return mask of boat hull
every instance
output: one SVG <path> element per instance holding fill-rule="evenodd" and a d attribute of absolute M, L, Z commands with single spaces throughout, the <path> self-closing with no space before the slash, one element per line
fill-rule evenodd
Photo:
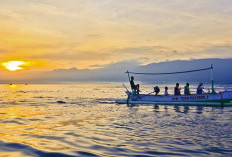
<path fill-rule="evenodd" d="M 168 95 L 170 96 L 158 95 L 140 94 L 139 96 L 135 96 L 130 93 L 126 93 L 128 94 L 128 101 L 130 101 L 137 102 L 135 101 L 144 102 L 216 102 L 225 103 L 232 102 L 232 91 L 224 91 L 226 92 L 215 93 L 217 94 L 208 93 L 202 94 L 184 95 Z"/>

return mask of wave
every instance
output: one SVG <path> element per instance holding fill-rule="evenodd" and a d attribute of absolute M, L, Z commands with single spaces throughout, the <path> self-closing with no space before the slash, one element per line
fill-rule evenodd
<path fill-rule="evenodd" d="M 8 143 L 1 141 L 0 142 L 0 151 L 9 152 L 19 152 L 23 155 L 22 156 L 26 155 L 29 156 L 35 156 L 52 157 L 69 157 L 84 156 L 89 157 L 87 156 L 95 157 L 100 156 L 95 154 L 83 151 L 76 151 L 69 153 L 71 154 L 67 153 L 53 152 L 49 152 L 37 149 L 27 145 L 19 143 Z"/>

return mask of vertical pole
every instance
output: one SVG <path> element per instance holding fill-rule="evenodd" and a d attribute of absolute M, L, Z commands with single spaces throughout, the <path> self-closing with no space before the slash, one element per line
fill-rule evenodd
<path fill-rule="evenodd" d="M 214 88 L 214 84 L 213 73 L 213 64 L 211 64 L 211 75 L 212 89 L 212 93 L 215 94 L 216 93 Z"/>
<path fill-rule="evenodd" d="M 126 73 L 128 74 L 128 77 L 130 83 L 130 77 L 128 69 Z"/>
<path fill-rule="evenodd" d="M 126 73 L 128 74 L 129 84 L 131 80 L 130 79 L 130 78 L 129 72 L 128 69 Z M 133 91 L 132 87 L 131 90 Z"/>

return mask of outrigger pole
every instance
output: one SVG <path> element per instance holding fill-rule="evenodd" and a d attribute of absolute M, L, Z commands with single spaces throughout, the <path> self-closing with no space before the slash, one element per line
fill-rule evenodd
<path fill-rule="evenodd" d="M 199 69 L 195 70 L 183 71 L 176 72 L 162 73 L 143 73 L 133 72 L 129 72 L 127 69 L 127 72 L 124 72 L 128 74 L 129 81 L 130 81 L 130 77 L 129 74 L 133 74 L 146 75 L 161 75 L 176 74 L 186 73 L 195 72 L 209 70 L 211 70 L 211 75 L 212 89 L 212 93 L 214 94 L 216 93 L 214 87 L 213 72 L 213 64 L 211 64 L 211 67 L 207 68 Z"/>

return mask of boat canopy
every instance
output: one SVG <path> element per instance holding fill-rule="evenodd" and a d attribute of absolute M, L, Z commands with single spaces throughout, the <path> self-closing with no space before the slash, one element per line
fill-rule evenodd
<path fill-rule="evenodd" d="M 146 75 L 162 75 L 175 74 L 188 73 L 202 71 L 208 70 L 212 70 L 213 68 L 212 64 L 211 67 L 207 68 L 193 70 L 185 71 L 174 72 L 164 73 L 148 73 L 134 72 L 130 72 L 128 71 L 124 73 L 127 73 L 133 74 Z"/>
<path fill-rule="evenodd" d="M 134 72 L 129 72 L 127 69 L 127 72 L 124 72 L 128 74 L 129 81 L 130 81 L 130 77 L 129 74 L 142 75 L 163 75 L 178 74 L 186 73 L 197 72 L 202 71 L 211 70 L 211 75 L 212 89 L 212 93 L 216 93 L 214 89 L 214 85 L 213 74 L 213 64 L 211 64 L 211 67 L 199 69 L 184 71 L 173 72 L 163 73 L 150 73 Z"/>

